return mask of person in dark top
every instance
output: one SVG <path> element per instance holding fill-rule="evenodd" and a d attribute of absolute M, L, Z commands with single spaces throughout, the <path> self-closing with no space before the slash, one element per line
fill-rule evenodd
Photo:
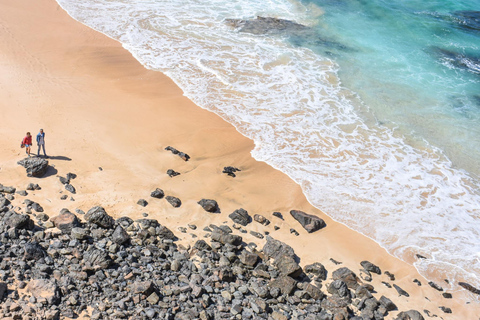
<path fill-rule="evenodd" d="M 38 148 L 37 156 L 40 156 L 40 152 L 41 148 L 43 148 L 43 152 L 45 157 L 47 157 L 45 150 L 45 134 L 43 130 L 44 129 L 40 129 L 40 132 L 37 134 L 36 139 L 37 144 Z"/>

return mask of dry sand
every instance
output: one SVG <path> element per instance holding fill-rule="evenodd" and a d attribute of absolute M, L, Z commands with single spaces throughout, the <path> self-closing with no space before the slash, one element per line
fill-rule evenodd
<path fill-rule="evenodd" d="M 308 203 L 299 186 L 284 174 L 250 156 L 254 143 L 237 132 L 234 127 L 212 113 L 201 109 L 185 97 L 180 89 L 165 75 L 144 69 L 120 44 L 72 19 L 52 0 L 1 0 L 0 8 L 0 183 L 22 189 L 30 182 L 40 183 L 42 190 L 29 193 L 28 198 L 41 204 L 50 216 L 54 216 L 63 208 L 88 210 L 95 205 L 102 205 L 113 216 L 141 217 L 144 212 L 172 229 L 184 244 L 192 244 L 195 240 L 190 233 L 182 234 L 176 228 L 197 224 L 196 234 L 201 238 L 205 232 L 201 231 L 208 224 L 232 223 L 227 215 L 237 208 L 244 208 L 252 215 L 257 213 L 265 216 L 273 222 L 266 227 L 254 222 L 246 228 L 260 232 L 269 231 L 272 236 L 291 245 L 300 257 L 302 265 L 318 261 L 323 263 L 330 272 L 338 268 L 328 258 L 333 258 L 358 273 L 361 260 L 369 260 L 396 275 L 395 283 L 410 293 L 410 298 L 398 297 L 395 290 L 384 286 L 381 281 L 392 282 L 384 275 L 374 277 L 373 284 L 377 291 L 376 298 L 384 295 L 392 299 L 401 310 L 428 310 L 446 319 L 477 319 L 480 312 L 478 304 L 467 304 L 458 297 L 472 300 L 472 296 L 453 291 L 454 299 L 448 301 L 428 285 L 412 266 L 393 257 L 371 240 L 334 221 Z M 27 178 L 24 169 L 15 163 L 25 155 L 18 145 L 28 130 L 35 136 L 40 128 L 45 129 L 47 152 L 54 167 L 44 179 Z M 288 213 L 293 208 L 324 218 L 328 227 L 309 235 Z M 73 201 L 59 199 L 67 193 L 55 175 L 64 175 L 73 171 L 79 177 L 72 181 L 77 190 Z M 149 193 L 157 187 L 182 200 L 181 208 L 173 208 L 164 200 L 150 198 Z M 206 213 L 196 202 L 203 198 L 218 200 L 221 214 Z M 163 149 L 169 145 L 188 153 L 192 158 L 187 162 Z M 223 167 L 231 165 L 242 169 L 235 179 L 222 173 Z M 243 233 L 245 242 L 253 241 L 263 245 L 263 241 Z M 165 174 L 170 168 L 180 172 L 180 176 L 171 178 Z M 451 307 L 453 315 L 444 314 L 438 306 Z M 144 208 L 135 203 L 142 197 L 150 203 Z M 284 221 L 272 216 L 273 211 L 283 212 Z M 420 279 L 424 285 L 419 287 L 411 281 L 415 278 Z M 297 237 L 288 231 L 293 227 L 301 234 Z M 15 204 L 20 205 L 22 200 L 18 195 Z M 281 229 L 274 231 L 275 224 Z"/>

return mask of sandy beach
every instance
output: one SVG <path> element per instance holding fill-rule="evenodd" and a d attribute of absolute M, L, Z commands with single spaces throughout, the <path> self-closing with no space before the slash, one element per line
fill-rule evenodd
<path fill-rule="evenodd" d="M 62 208 L 87 210 L 100 204 L 115 218 L 127 216 L 137 220 L 145 213 L 171 229 L 184 245 L 193 245 L 197 239 L 191 233 L 203 238 L 203 228 L 211 224 L 233 224 L 227 215 L 242 207 L 252 215 L 261 214 L 272 222 L 267 227 L 252 221 L 245 229 L 263 233 L 267 230 L 271 236 L 292 246 L 301 260 L 300 266 L 321 261 L 330 273 L 338 268 L 329 258 L 338 261 L 358 274 L 361 261 L 367 260 L 394 274 L 397 279 L 393 282 L 385 275 L 374 275 L 371 283 L 375 288 L 375 297 L 388 296 L 403 311 L 413 309 L 422 311 L 426 309 L 444 319 L 477 319 L 480 309 L 477 303 L 465 304 L 474 297 L 464 291 L 452 292 L 454 299 L 444 299 L 412 266 L 393 257 L 372 240 L 336 222 L 309 204 L 300 187 L 283 173 L 250 157 L 254 143 L 236 131 L 234 127 L 216 115 L 197 106 L 183 95 L 182 91 L 166 75 L 146 69 L 117 42 L 75 21 L 54 0 L 2 0 L 0 4 L 0 111 L 2 122 L 0 129 L 0 183 L 22 190 L 31 182 L 40 184 L 42 190 L 29 192 L 28 198 L 41 204 L 49 216 L 57 215 Z M 46 149 L 52 168 L 44 178 L 26 178 L 25 169 L 16 163 L 26 156 L 19 143 L 28 130 L 35 137 L 41 127 L 46 131 Z M 325 219 L 327 227 L 309 235 L 289 213 L 293 208 Z M 150 198 L 150 192 L 156 188 L 164 189 L 166 195 L 178 197 L 183 202 L 179 208 L 173 208 L 167 201 Z M 73 196 L 66 191 L 57 176 L 65 176 L 69 171 L 78 175 L 73 184 L 77 191 Z M 203 198 L 216 200 L 220 208 L 220 214 L 207 213 L 196 203 Z M 382 281 L 394 283 L 408 292 L 410 297 L 398 296 L 396 290 L 383 285 Z M 165 149 L 169 145 L 189 155 L 191 160 L 185 161 Z M 226 165 L 242 169 L 234 179 L 221 172 Z M 242 235 L 245 242 L 256 242 L 261 247 L 265 242 L 247 233 Z M 194 223 L 198 230 L 182 233 L 177 229 Z M 170 168 L 181 174 L 172 178 L 165 173 Z M 444 314 L 439 306 L 451 307 L 452 314 Z M 142 198 L 148 201 L 147 207 L 138 206 L 137 201 Z M 14 204 L 21 207 L 22 197 L 17 195 Z M 281 212 L 285 220 L 273 216 L 272 212 Z M 418 287 L 412 279 L 419 279 L 423 285 Z M 398 312 L 393 311 L 387 317 L 392 320 Z M 290 233 L 292 227 L 300 236 Z M 60 200 L 67 193 L 68 200 Z M 37 152 L 35 143 L 31 151 Z"/>

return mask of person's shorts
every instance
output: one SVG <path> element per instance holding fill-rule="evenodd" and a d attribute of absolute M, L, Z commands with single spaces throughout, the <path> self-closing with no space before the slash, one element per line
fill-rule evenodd
<path fill-rule="evenodd" d="M 31 147 L 31 145 L 27 144 L 25 144 L 25 147 Z"/>

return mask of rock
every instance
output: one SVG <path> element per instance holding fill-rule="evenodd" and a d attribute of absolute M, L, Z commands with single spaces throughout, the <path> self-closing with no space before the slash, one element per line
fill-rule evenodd
<path fill-rule="evenodd" d="M 246 250 L 242 250 L 242 251 L 239 257 L 240 262 L 241 262 L 245 265 L 252 267 L 257 263 L 258 259 L 259 258 L 257 254 L 249 252 Z"/>
<path fill-rule="evenodd" d="M 26 168 L 27 176 L 30 177 L 43 177 L 47 171 L 48 167 L 48 161 L 44 159 L 35 157 L 31 158 L 26 158 L 17 162 L 17 163 L 25 168 Z"/>
<path fill-rule="evenodd" d="M 414 310 L 410 310 L 405 312 L 400 312 L 395 320 L 425 320 L 423 316 L 418 311 Z"/>
<path fill-rule="evenodd" d="M 480 295 L 480 289 L 478 289 L 471 285 L 467 283 L 463 282 L 458 282 L 458 286 L 459 285 L 465 289 L 475 294 L 476 294 Z"/>
<path fill-rule="evenodd" d="M 297 210 L 291 210 L 290 213 L 304 228 L 308 233 L 311 233 L 316 231 L 326 226 L 326 223 L 321 219 L 315 216 L 307 214 L 304 212 Z"/>
<path fill-rule="evenodd" d="M 174 177 L 180 175 L 180 173 L 175 171 L 172 169 L 168 169 L 166 173 L 171 177 Z"/>
<path fill-rule="evenodd" d="M 93 223 L 103 228 L 108 229 L 112 229 L 115 223 L 115 221 L 112 217 L 108 215 L 103 207 L 97 206 L 92 208 L 88 211 L 84 217 L 88 222 Z"/>
<path fill-rule="evenodd" d="M 211 237 L 212 240 L 219 242 L 225 245 L 225 244 L 229 244 L 234 245 L 236 246 L 241 244 L 243 240 L 241 236 L 226 233 L 219 228 L 217 228 L 212 232 Z"/>
<path fill-rule="evenodd" d="M 282 312 L 280 311 L 275 311 L 271 314 L 271 318 L 274 320 L 287 320 L 290 318 Z"/>
<path fill-rule="evenodd" d="M 420 281 L 418 279 L 414 279 L 413 282 L 417 284 L 419 286 L 421 286 L 422 285 Z"/>
<path fill-rule="evenodd" d="M 393 284 L 393 286 L 401 297 L 402 295 L 408 297 L 409 297 L 409 294 L 404 290 L 395 284 Z"/>
<path fill-rule="evenodd" d="M 395 281 L 395 277 L 393 273 L 392 275 L 389 271 L 385 271 L 384 274 L 388 276 L 391 281 Z"/>
<path fill-rule="evenodd" d="M 31 208 L 36 212 L 44 212 L 43 206 L 42 208 L 38 203 L 34 202 L 31 203 Z"/>
<path fill-rule="evenodd" d="M 447 293 L 445 292 L 441 294 L 443 295 L 442 296 L 447 299 L 451 299 L 452 298 L 452 294 L 451 293 Z"/>
<path fill-rule="evenodd" d="M 368 289 L 367 287 L 361 285 L 360 287 L 359 285 L 355 291 L 355 294 L 356 298 L 361 299 L 368 299 L 372 298 L 372 294 L 371 293 Z"/>
<path fill-rule="evenodd" d="M 272 215 L 283 220 L 284 220 L 282 214 L 279 212 L 273 212 Z"/>
<path fill-rule="evenodd" d="M 215 200 L 207 199 L 203 199 L 198 202 L 198 203 L 205 211 L 213 213 L 219 212 L 219 208 L 217 203 Z"/>
<path fill-rule="evenodd" d="M 28 261 L 33 260 L 37 261 L 43 258 L 47 255 L 43 247 L 38 244 L 39 243 L 33 242 L 31 243 L 27 243 L 24 248 L 25 253 L 24 254 L 24 259 Z"/>
<path fill-rule="evenodd" d="M 157 304 L 160 299 L 160 297 L 154 292 L 152 293 L 148 296 L 147 301 L 152 305 L 153 305 Z"/>
<path fill-rule="evenodd" d="M 172 153 L 177 155 L 185 161 L 187 161 L 191 158 L 190 157 L 189 155 L 179 151 L 176 149 L 170 146 L 168 146 L 164 149 L 169 151 L 173 152 Z"/>
<path fill-rule="evenodd" d="M 152 191 L 150 195 L 151 195 L 151 197 L 159 199 L 162 199 L 164 196 L 165 195 L 163 190 L 158 188 L 155 189 L 157 190 Z"/>
<path fill-rule="evenodd" d="M 57 285 L 53 281 L 45 279 L 38 279 L 36 280 L 32 280 L 28 283 L 27 287 L 27 291 L 31 293 L 37 300 L 41 298 L 46 300 L 49 305 L 56 305 L 60 303 L 61 297 L 60 291 Z"/>
<path fill-rule="evenodd" d="M 231 269 L 227 268 L 224 268 L 220 269 L 218 276 L 221 281 L 226 282 L 231 282 L 235 281 L 235 277 Z"/>
<path fill-rule="evenodd" d="M 210 251 L 213 249 L 203 240 L 198 240 L 194 245 L 193 247 L 198 250 L 203 251 Z"/>
<path fill-rule="evenodd" d="M 254 215 L 254 220 L 259 223 L 263 225 L 267 225 L 271 223 L 270 222 L 268 219 L 261 215 L 257 214 Z"/>
<path fill-rule="evenodd" d="M 392 311 L 397 309 L 397 306 L 388 298 L 382 295 L 380 299 L 379 298 L 379 303 L 386 308 L 387 311 Z"/>
<path fill-rule="evenodd" d="M 291 255 L 283 255 L 278 257 L 275 261 L 275 265 L 280 273 L 284 275 L 288 275 L 294 278 L 299 276 L 302 274 L 302 270 L 295 260 Z"/>
<path fill-rule="evenodd" d="M 164 226 L 159 226 L 157 231 L 157 235 L 162 239 L 167 239 L 174 240 L 176 237 L 172 231 L 166 227 Z"/>
<path fill-rule="evenodd" d="M 445 313 L 451 314 L 452 312 L 452 310 L 450 308 L 443 306 L 438 307 Z"/>
<path fill-rule="evenodd" d="M 59 177 L 59 181 L 64 185 L 68 184 L 70 183 L 70 179 L 60 176 Z"/>
<path fill-rule="evenodd" d="M 116 220 L 116 223 L 120 225 L 125 228 L 127 228 L 134 223 L 133 219 L 132 219 L 129 217 L 123 216 Z"/>
<path fill-rule="evenodd" d="M 327 271 L 324 266 L 320 263 L 316 262 L 316 263 L 305 266 L 304 271 L 305 273 L 309 273 L 313 274 L 319 278 L 323 280 L 326 280 L 327 276 Z"/>
<path fill-rule="evenodd" d="M 229 216 L 234 222 L 239 224 L 245 226 L 253 220 L 251 218 L 247 211 L 242 208 L 240 208 L 231 213 Z"/>
<path fill-rule="evenodd" d="M 21 215 L 11 211 L 5 215 L 4 219 L 3 219 L 6 225 L 12 228 L 21 229 L 32 230 L 34 227 L 34 221 L 30 219 L 31 218 L 27 215 Z"/>
<path fill-rule="evenodd" d="M 112 235 L 112 240 L 116 243 L 120 245 L 127 243 L 130 239 L 130 237 L 126 231 L 119 225 L 118 224 Z"/>
<path fill-rule="evenodd" d="M 268 258 L 272 258 L 275 260 L 279 257 L 285 255 L 291 256 L 292 257 L 296 257 L 293 248 L 286 244 L 269 236 L 266 237 L 267 240 L 263 248 L 263 252 L 266 257 Z"/>
<path fill-rule="evenodd" d="M 264 237 L 262 234 L 254 231 L 250 231 L 250 234 L 254 236 L 259 239 L 263 239 Z"/>
<path fill-rule="evenodd" d="M 3 301 L 3 300 L 6 295 L 8 289 L 7 285 L 8 284 L 4 282 L 0 282 L 0 302 Z"/>
<path fill-rule="evenodd" d="M 85 229 L 77 227 L 75 227 L 71 229 L 70 236 L 74 239 L 81 240 L 85 240 L 88 236 L 88 231 Z"/>
<path fill-rule="evenodd" d="M 297 281 L 290 277 L 285 275 L 282 275 L 272 281 L 268 284 L 269 288 L 278 288 L 281 292 L 282 294 L 286 295 L 290 295 L 295 287 L 296 287 Z"/>
<path fill-rule="evenodd" d="M 229 166 L 228 167 L 224 167 L 224 171 L 223 169 L 222 173 L 226 173 L 228 175 L 232 177 L 236 177 L 235 172 L 240 171 L 241 171 L 241 170 L 235 167 Z"/>
<path fill-rule="evenodd" d="M 0 192 L 2 192 L 8 194 L 14 194 L 16 192 L 16 188 L 12 187 L 8 187 L 6 186 L 0 185 Z"/>
<path fill-rule="evenodd" d="M 143 207 L 145 207 L 149 204 L 148 203 L 145 199 L 139 199 L 137 202 L 137 204 Z"/>
<path fill-rule="evenodd" d="M 177 208 L 181 206 L 181 200 L 179 198 L 171 196 L 166 196 L 167 203 L 168 201 L 173 207 Z"/>
<path fill-rule="evenodd" d="M 332 278 L 335 280 L 341 280 L 347 284 L 348 288 L 355 290 L 359 285 L 360 280 L 358 278 L 355 273 L 346 267 L 344 267 L 334 271 L 332 274 Z"/>
<path fill-rule="evenodd" d="M 349 298 L 350 296 L 350 292 L 347 285 L 344 281 L 340 280 L 334 280 L 328 287 L 327 291 L 333 295 L 337 295 L 338 297 L 345 298 Z"/>
<path fill-rule="evenodd" d="M 324 294 L 317 286 L 307 283 L 305 285 L 303 290 L 313 299 L 318 300 L 322 300 L 325 296 Z"/>
<path fill-rule="evenodd" d="M 88 271 L 89 270 L 95 270 L 104 269 L 108 268 L 111 264 L 111 259 L 108 254 L 104 251 L 99 249 L 92 249 L 90 250 L 85 252 L 83 256 L 83 260 Z"/>
<path fill-rule="evenodd" d="M 144 295 L 148 296 L 154 292 L 155 291 L 155 287 L 152 281 L 137 281 L 133 284 L 132 289 L 133 293 L 136 294 L 144 294 Z"/>
<path fill-rule="evenodd" d="M 76 192 L 76 189 L 70 184 L 66 184 L 65 187 L 65 189 L 73 194 L 77 193 Z"/>
<path fill-rule="evenodd" d="M 439 291 L 443 291 L 443 288 L 432 281 L 428 282 L 428 284 L 433 288 Z"/>
<path fill-rule="evenodd" d="M 61 230 L 64 233 L 70 233 L 72 229 L 72 228 L 80 226 L 80 223 L 76 215 L 72 213 L 66 209 L 62 209 L 60 214 L 50 219 L 53 222 L 54 226 Z"/>
<path fill-rule="evenodd" d="M 15 192 L 21 196 L 26 196 L 29 194 L 27 192 L 23 190 L 20 190 Z"/>
<path fill-rule="evenodd" d="M 39 185 L 37 184 L 31 183 L 30 182 L 26 188 L 26 190 L 32 191 L 36 190 L 40 190 L 41 189 Z"/>
<path fill-rule="evenodd" d="M 381 273 L 381 271 L 379 267 L 368 261 L 362 261 L 360 264 L 366 271 L 375 273 L 380 275 Z"/>

